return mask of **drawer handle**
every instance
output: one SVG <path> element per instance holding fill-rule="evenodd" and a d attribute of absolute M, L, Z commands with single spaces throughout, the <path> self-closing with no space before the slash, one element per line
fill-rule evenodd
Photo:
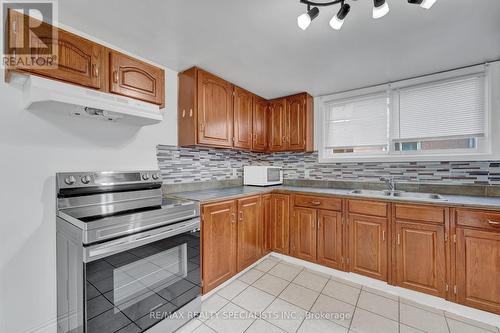
<path fill-rule="evenodd" d="M 96 64 L 92 64 L 93 74 L 94 77 L 98 77 L 99 75 L 99 68 Z"/>
<path fill-rule="evenodd" d="M 311 203 L 310 204 L 315 206 L 320 205 L 321 205 L 321 201 L 311 201 Z"/>
<path fill-rule="evenodd" d="M 118 75 L 118 71 L 115 70 L 113 73 L 113 79 L 114 83 L 118 83 L 118 77 L 119 79 Z"/>
<path fill-rule="evenodd" d="M 488 221 L 488 222 L 491 226 L 496 227 L 500 227 L 500 222 L 489 220 Z"/>

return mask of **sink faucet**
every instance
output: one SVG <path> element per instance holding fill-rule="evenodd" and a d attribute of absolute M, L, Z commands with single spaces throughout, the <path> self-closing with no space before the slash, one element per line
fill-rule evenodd
<path fill-rule="evenodd" d="M 386 185 L 388 189 L 391 193 L 395 191 L 396 190 L 396 186 L 395 177 L 393 176 L 389 176 L 385 177 L 380 177 L 380 180 L 385 182 Z"/>

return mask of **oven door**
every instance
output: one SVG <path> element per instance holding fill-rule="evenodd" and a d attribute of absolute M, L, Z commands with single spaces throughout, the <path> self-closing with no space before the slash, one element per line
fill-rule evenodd
<path fill-rule="evenodd" d="M 164 319 L 170 320 L 169 315 L 188 305 L 195 300 L 199 300 L 201 292 L 200 273 L 200 245 L 199 218 L 142 233 L 85 248 L 84 255 L 85 297 L 85 329 L 87 333 L 130 332 L 143 332 Z"/>

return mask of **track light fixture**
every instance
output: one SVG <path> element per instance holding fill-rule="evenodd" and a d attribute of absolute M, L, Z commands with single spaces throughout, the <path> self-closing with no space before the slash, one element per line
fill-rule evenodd
<path fill-rule="evenodd" d="M 330 20 L 330 26 L 336 30 L 340 30 L 343 25 L 345 18 L 348 14 L 351 8 L 347 1 L 349 0 L 335 0 L 327 2 L 319 2 L 308 0 L 298 0 L 303 4 L 307 5 L 307 12 L 300 15 L 297 19 L 298 26 L 303 30 L 306 30 L 314 19 L 319 15 L 319 7 L 325 7 L 340 4 L 340 8 L 336 15 Z M 376 19 L 383 17 L 390 11 L 389 6 L 385 0 L 373 0 L 374 4 L 372 17 Z M 416 4 L 425 9 L 429 9 L 434 5 L 437 0 L 406 0 L 411 4 Z"/>

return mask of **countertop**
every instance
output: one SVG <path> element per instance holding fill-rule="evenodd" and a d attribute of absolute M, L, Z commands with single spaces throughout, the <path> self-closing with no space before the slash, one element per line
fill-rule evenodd
<path fill-rule="evenodd" d="M 263 194 L 272 192 L 317 194 L 321 195 L 336 196 L 357 199 L 363 198 L 384 201 L 414 203 L 423 203 L 446 206 L 480 208 L 492 210 L 500 210 L 500 197 L 463 196 L 461 195 L 441 195 L 445 200 L 420 199 L 391 197 L 385 197 L 355 194 L 349 193 L 353 190 L 347 189 L 324 188 L 280 185 L 267 187 L 245 186 L 211 189 L 195 191 L 172 193 L 167 196 L 198 201 L 203 204 L 207 203 L 239 198 L 252 195 Z"/>

